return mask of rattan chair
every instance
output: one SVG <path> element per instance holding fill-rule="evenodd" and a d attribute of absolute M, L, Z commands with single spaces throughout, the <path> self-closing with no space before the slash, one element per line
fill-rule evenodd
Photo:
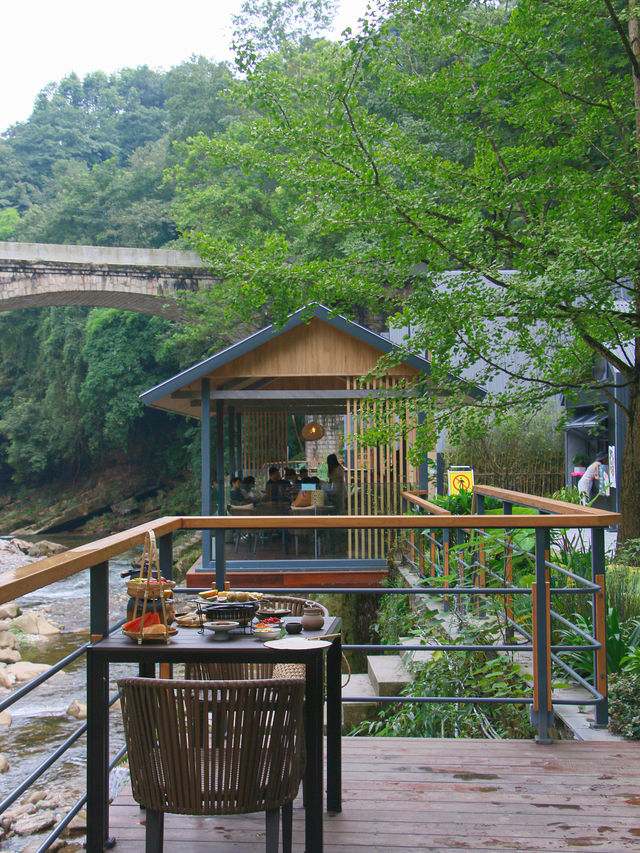
<path fill-rule="evenodd" d="M 275 608 L 286 608 L 291 610 L 291 616 L 300 617 L 303 615 L 305 607 L 313 606 L 321 609 L 325 618 L 329 616 L 329 611 L 325 606 L 315 601 L 305 599 L 297 597 L 287 596 L 273 596 L 269 595 L 264 598 Z"/>
<path fill-rule="evenodd" d="M 118 680 L 134 798 L 146 811 L 146 853 L 160 853 L 163 848 L 164 814 L 217 815 L 266 811 L 266 853 L 277 853 L 280 808 L 283 814 L 283 851 L 291 853 L 292 831 L 292 804 L 305 771 L 303 717 L 304 682 L 297 679 L 269 679 L 230 681 L 185 681 L 138 678 Z"/>

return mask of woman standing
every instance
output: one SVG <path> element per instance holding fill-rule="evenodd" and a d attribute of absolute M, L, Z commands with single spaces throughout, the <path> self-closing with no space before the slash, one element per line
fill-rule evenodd
<path fill-rule="evenodd" d="M 338 513 L 344 513 L 345 470 L 334 453 L 327 456 L 328 480 L 330 489 L 329 493 Z"/>
<path fill-rule="evenodd" d="M 600 478 L 600 465 L 606 465 L 609 455 L 605 452 L 599 452 L 596 457 L 596 460 L 590 464 L 578 482 L 578 490 L 581 504 L 587 504 L 591 500 L 594 480 Z"/>

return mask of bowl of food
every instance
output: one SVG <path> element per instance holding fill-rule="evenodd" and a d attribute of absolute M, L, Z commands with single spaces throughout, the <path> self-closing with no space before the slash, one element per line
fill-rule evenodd
<path fill-rule="evenodd" d="M 227 620 L 214 620 L 203 623 L 203 628 L 209 631 L 213 632 L 213 639 L 217 641 L 225 641 L 229 639 L 229 633 L 232 629 L 237 628 L 239 624 L 237 621 Z"/>
<path fill-rule="evenodd" d="M 267 621 L 261 621 L 254 625 L 253 631 L 255 636 L 260 640 L 264 642 L 270 640 L 278 639 L 280 637 L 282 630 L 282 621 L 271 618 Z"/>

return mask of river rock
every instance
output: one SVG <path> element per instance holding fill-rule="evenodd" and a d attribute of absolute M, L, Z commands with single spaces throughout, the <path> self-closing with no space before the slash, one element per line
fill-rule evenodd
<path fill-rule="evenodd" d="M 0 663 L 0 687 L 7 688 L 11 688 L 16 680 L 15 675 L 11 674 L 8 670 L 7 664 L 3 663 Z"/>
<path fill-rule="evenodd" d="M 57 822 L 56 813 L 52 811 L 39 811 L 34 814 L 26 815 L 18 819 L 13 825 L 12 830 L 20 835 L 31 835 L 45 830 L 51 827 Z"/>
<path fill-rule="evenodd" d="M 0 773 L 4 773 L 8 771 L 9 769 L 9 763 L 7 759 L 4 755 L 5 754 L 0 754 Z"/>
<path fill-rule="evenodd" d="M 47 794 L 45 790 L 41 789 L 34 789 L 26 796 L 24 798 L 22 802 L 26 804 L 30 803 L 35 805 L 41 801 L 46 799 Z"/>
<path fill-rule="evenodd" d="M 8 602 L 0 605 L 0 619 L 12 619 L 16 617 L 19 613 L 19 607 L 13 602 Z"/>
<path fill-rule="evenodd" d="M 66 547 L 57 543 L 45 540 L 42 540 L 37 542 L 25 542 L 26 550 L 21 546 L 21 550 L 22 550 L 31 557 L 40 558 L 52 555 L 67 550 Z"/>
<path fill-rule="evenodd" d="M 6 710 L 0 711 L 0 726 L 10 727 L 12 723 L 12 717 L 11 712 L 5 709 Z"/>
<path fill-rule="evenodd" d="M 79 702 L 76 698 L 70 704 L 66 710 L 66 714 L 73 717 L 77 719 L 86 719 L 87 715 L 87 707 L 86 703 Z"/>
<path fill-rule="evenodd" d="M 9 664 L 15 663 L 21 660 L 21 655 L 19 650 L 10 648 L 0 648 L 0 662 L 3 662 Z"/>
<path fill-rule="evenodd" d="M 30 662 L 26 661 L 21 661 L 16 663 L 8 665 L 6 669 L 9 674 L 14 676 L 16 681 L 28 681 L 50 669 L 50 665 Z"/>
<path fill-rule="evenodd" d="M 38 634 L 42 636 L 48 636 L 60 633 L 60 630 L 38 612 L 32 612 L 28 613 L 24 613 L 13 620 L 12 625 L 25 633 L 34 634 Z"/>
<path fill-rule="evenodd" d="M 19 642 L 17 636 L 9 630 L 2 630 L 0 633 L 0 648 L 18 648 Z"/>

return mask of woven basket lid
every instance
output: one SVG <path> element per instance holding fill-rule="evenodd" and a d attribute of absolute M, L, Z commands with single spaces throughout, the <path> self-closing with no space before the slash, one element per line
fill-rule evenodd
<path fill-rule="evenodd" d="M 323 437 L 325 433 L 324 427 L 320 424 L 314 421 L 304 425 L 300 434 L 303 441 L 314 441 Z"/>

